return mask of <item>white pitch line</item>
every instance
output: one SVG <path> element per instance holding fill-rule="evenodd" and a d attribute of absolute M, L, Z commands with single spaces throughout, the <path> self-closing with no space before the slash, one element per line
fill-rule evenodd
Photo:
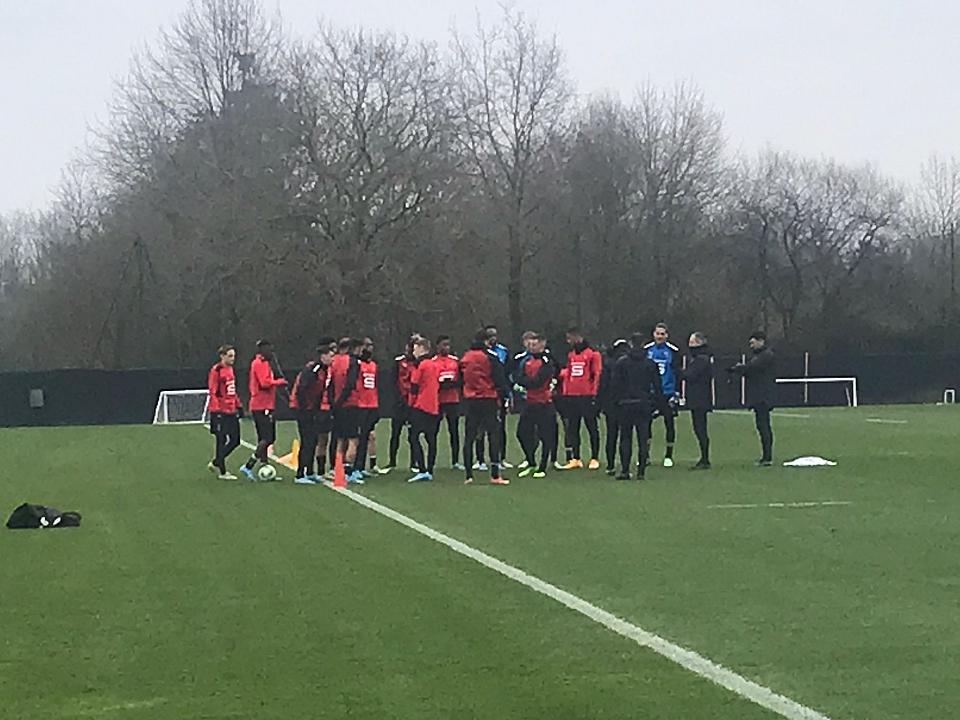
<path fill-rule="evenodd" d="M 806 508 L 823 507 L 846 506 L 854 504 L 850 501 L 803 501 L 799 502 L 783 502 L 752 504 L 728 504 L 710 505 L 706 507 L 709 509 L 745 509 L 768 508 Z"/>
<path fill-rule="evenodd" d="M 875 418 L 867 418 L 866 422 L 878 424 L 898 424 L 896 425 L 908 424 L 908 421 L 904 420 L 891 419 Z"/>
<path fill-rule="evenodd" d="M 583 615 L 617 634 L 653 651 L 670 661 L 697 675 L 789 720 L 831 720 L 828 716 L 801 704 L 700 655 L 625 620 L 579 597 L 410 518 L 388 507 L 347 489 L 334 487 L 329 481 L 323 481 L 324 485 L 345 497 L 442 545 Z M 242 445 L 252 450 L 256 446 L 241 440 Z M 276 456 L 270 455 L 272 460 L 277 461 Z"/>
<path fill-rule="evenodd" d="M 772 417 L 777 418 L 810 419 L 812 415 L 786 412 L 781 412 L 774 410 L 772 413 Z M 752 412 L 748 410 L 714 410 L 713 412 L 720 414 L 752 416 Z"/>

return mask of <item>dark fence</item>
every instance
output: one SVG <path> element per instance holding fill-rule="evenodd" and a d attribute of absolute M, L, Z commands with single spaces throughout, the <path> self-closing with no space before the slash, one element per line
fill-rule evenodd
<path fill-rule="evenodd" d="M 206 388 L 207 369 L 139 369 L 110 371 L 104 370 L 66 369 L 62 370 L 0 373 L 0 426 L 141 424 L 152 422 L 159 395 L 164 390 L 185 390 Z M 392 408 L 395 404 L 395 395 L 388 373 L 380 373 L 381 407 Z M 287 395 L 282 390 L 278 394 L 278 418 L 287 419 L 292 416 L 286 408 Z M 237 386 L 242 398 L 246 401 L 247 373 L 237 370 Z M 43 407 L 31 407 L 31 391 L 43 392 Z M 288 373 L 291 385 L 296 373 Z"/>
<path fill-rule="evenodd" d="M 131 424 L 151 422 L 161 390 L 202 389 L 206 381 L 206 369 L 140 369 L 115 371 L 73 369 L 0 373 L 0 426 L 92 424 Z M 902 403 L 933 403 L 942 399 L 944 389 L 960 387 L 960 354 L 856 354 L 806 355 L 802 353 L 778 354 L 778 374 L 780 378 L 823 377 L 857 377 L 860 404 Z M 844 384 L 809 384 L 805 393 L 803 384 L 779 385 L 778 405 L 786 406 L 847 404 L 849 390 Z M 741 386 L 738 380 L 730 380 L 722 370 L 741 358 L 718 356 L 715 361 L 717 406 L 723 408 L 734 408 L 740 406 Z M 381 371 L 381 407 L 387 415 L 396 399 L 389 372 Z M 43 391 L 43 407 L 31 407 L 31 391 Z M 244 398 L 247 380 L 245 371 L 237 371 L 238 387 Z M 284 406 L 277 413 L 282 418 L 288 417 Z M 281 407 L 286 397 L 281 393 Z"/>

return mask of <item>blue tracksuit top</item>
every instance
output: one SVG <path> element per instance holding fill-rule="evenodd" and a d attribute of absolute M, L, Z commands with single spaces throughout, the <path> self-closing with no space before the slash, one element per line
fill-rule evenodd
<path fill-rule="evenodd" d="M 667 397 L 673 396 L 677 391 L 677 384 L 674 369 L 674 360 L 680 349 L 668 342 L 661 344 L 651 342 L 644 346 L 647 357 L 656 363 L 660 371 L 662 392 Z"/>

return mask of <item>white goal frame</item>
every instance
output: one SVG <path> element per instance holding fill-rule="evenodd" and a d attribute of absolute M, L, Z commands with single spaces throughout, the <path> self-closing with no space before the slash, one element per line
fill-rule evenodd
<path fill-rule="evenodd" d="M 858 390 L 858 384 L 857 377 L 850 377 L 812 377 L 790 378 L 777 378 L 775 383 L 782 384 L 804 384 L 806 390 L 806 384 L 813 383 L 817 384 L 832 383 L 842 383 L 846 385 L 848 403 L 850 407 L 859 407 Z"/>
<path fill-rule="evenodd" d="M 195 390 L 162 390 L 159 395 L 154 415 L 153 425 L 199 425 L 206 424 L 209 419 L 209 392 L 205 389 L 197 389 Z M 171 421 L 169 418 L 169 398 L 172 396 L 196 396 L 201 394 L 205 396 L 203 411 L 201 419 L 195 420 L 179 420 Z"/>

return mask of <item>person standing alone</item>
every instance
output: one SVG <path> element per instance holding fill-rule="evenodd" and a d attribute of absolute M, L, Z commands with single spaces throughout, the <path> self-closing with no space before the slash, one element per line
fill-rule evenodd
<path fill-rule="evenodd" d="M 216 439 L 214 460 L 207 466 L 211 472 L 217 472 L 221 480 L 237 480 L 236 476 L 226 470 L 226 459 L 240 444 L 240 428 L 238 415 L 239 399 L 237 394 L 234 367 L 237 352 L 232 345 L 223 345 L 218 350 L 219 361 L 208 372 L 208 387 L 209 399 L 208 408 L 210 415 L 210 430 Z"/>
<path fill-rule="evenodd" d="M 771 411 L 773 410 L 776 381 L 776 361 L 773 351 L 768 347 L 766 334 L 761 330 L 752 334 L 748 342 L 753 356 L 748 360 L 728 368 L 729 373 L 743 376 L 745 380 L 746 405 L 753 410 L 757 430 L 761 443 L 761 458 L 757 462 L 757 466 L 771 467 L 774 439 L 771 423 Z"/>

